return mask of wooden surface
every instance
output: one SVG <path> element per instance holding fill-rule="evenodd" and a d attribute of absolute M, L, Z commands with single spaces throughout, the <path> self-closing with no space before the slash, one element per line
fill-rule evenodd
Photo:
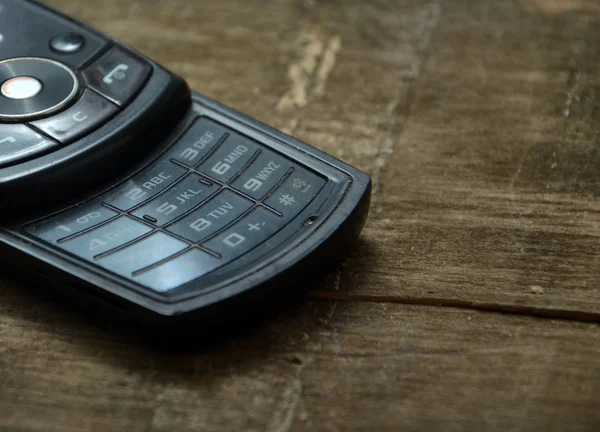
<path fill-rule="evenodd" d="M 187 79 L 193 88 L 305 140 L 371 173 L 375 182 L 372 213 L 359 246 L 342 266 L 292 308 L 223 342 L 191 352 L 165 352 L 152 349 L 25 293 L 21 283 L 0 278 L 0 430 L 31 431 L 427 431 L 600 431 L 600 123 L 600 3 L 594 0 L 345 0 L 204 0 L 105 0 L 101 2 L 54 0 L 48 2 L 127 42 Z"/>

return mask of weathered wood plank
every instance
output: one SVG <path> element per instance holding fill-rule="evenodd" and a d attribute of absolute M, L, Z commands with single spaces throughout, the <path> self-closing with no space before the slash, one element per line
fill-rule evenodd
<path fill-rule="evenodd" d="M 56 6 L 124 40 L 186 78 L 193 88 L 287 131 L 371 173 L 376 184 L 372 215 L 361 243 L 347 262 L 296 308 L 214 346 L 188 353 L 156 352 L 106 327 L 81 321 L 77 316 L 22 292 L 22 285 L 0 278 L 0 430 L 78 431 L 253 430 L 259 431 L 368 430 L 596 431 L 600 428 L 598 355 L 600 350 L 598 325 L 473 311 L 469 308 L 595 320 L 599 319 L 600 153 L 600 79 L 596 68 L 600 54 L 600 9 L 594 0 L 456 0 L 451 2 L 410 0 L 343 1 L 266 0 L 259 3 L 240 0 L 104 1 L 50 0 Z"/>
<path fill-rule="evenodd" d="M 425 430 L 538 431 L 594 431 L 600 426 L 598 394 L 600 390 L 600 369 L 594 365 L 600 353 L 600 333 L 597 325 L 443 308 L 305 300 L 295 309 L 216 346 L 196 352 L 161 352 L 141 347 L 119 334 L 64 314 L 62 309 L 45 303 L 31 303 L 16 284 L 5 288 L 0 310 L 0 428 L 4 430 L 59 431 L 119 430 L 128 431 L 220 431 L 225 430 L 272 431 L 336 430 L 419 431 Z"/>
<path fill-rule="evenodd" d="M 367 253 L 358 252 L 351 264 L 361 288 L 355 291 L 365 294 L 462 301 L 554 310 L 579 311 L 597 315 L 600 311 L 598 281 L 600 266 L 600 214 L 598 173 L 600 169 L 600 118 L 597 101 L 600 90 L 596 64 L 600 51 L 594 41 L 600 37 L 600 14 L 568 12 L 548 15 L 543 2 L 521 8 L 527 2 L 464 2 L 446 7 L 423 72 L 417 82 L 410 117 L 398 138 L 383 173 L 368 237 L 378 241 Z"/>

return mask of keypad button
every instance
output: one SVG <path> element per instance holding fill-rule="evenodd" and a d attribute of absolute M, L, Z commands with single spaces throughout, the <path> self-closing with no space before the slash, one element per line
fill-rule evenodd
<path fill-rule="evenodd" d="M 117 112 L 118 108 L 113 104 L 90 90 L 85 90 L 83 96 L 70 108 L 54 116 L 35 121 L 30 124 L 50 136 L 64 144 L 69 143 L 89 133 L 98 128 Z"/>
<path fill-rule="evenodd" d="M 50 40 L 50 47 L 55 51 L 62 54 L 72 54 L 82 50 L 85 45 L 86 41 L 85 37 L 78 33 L 72 32 L 68 32 L 57 35 Z"/>
<path fill-rule="evenodd" d="M 228 133 L 226 128 L 206 119 L 200 119 L 195 122 L 178 140 L 169 151 L 167 156 L 189 167 L 195 167 L 203 158 L 207 156 L 214 147 L 225 138 Z"/>
<path fill-rule="evenodd" d="M 49 242 L 56 242 L 64 238 L 71 236 L 100 224 L 119 214 L 97 203 L 90 203 L 82 205 L 51 218 L 33 224 L 26 227 L 26 231 L 35 236 Z"/>
<path fill-rule="evenodd" d="M 187 244 L 168 235 L 160 232 L 152 235 L 136 243 L 102 258 L 97 261 L 99 265 L 111 271 L 126 277 L 130 277 L 135 272 L 148 267 L 166 259 L 180 252 L 189 246 Z"/>
<path fill-rule="evenodd" d="M 236 189 L 258 200 L 262 199 L 281 179 L 292 166 L 291 162 L 267 150 L 263 150 L 259 156 L 243 173 L 233 184 Z"/>
<path fill-rule="evenodd" d="M 121 246 L 152 231 L 150 227 L 126 217 L 122 217 L 93 230 L 58 245 L 67 251 L 86 259 L 91 260 L 96 256 L 104 253 Z"/>
<path fill-rule="evenodd" d="M 214 183 L 209 181 L 198 175 L 192 174 L 187 177 L 164 194 L 137 210 L 133 214 L 138 217 L 160 226 L 169 222 L 182 215 L 208 198 L 219 190 L 219 186 Z"/>
<path fill-rule="evenodd" d="M 139 204 L 140 204 L 156 195 L 174 183 L 188 171 L 167 160 L 163 159 L 150 167 L 145 169 L 121 185 L 106 194 L 104 198 L 104 202 L 117 208 L 123 211 L 127 211 Z"/>
<path fill-rule="evenodd" d="M 58 143 L 37 133 L 25 125 L 17 124 L 0 124 L 0 167 L 7 166 L 22 162 L 35 157 L 40 156 L 53 150 L 59 148 Z"/>
<path fill-rule="evenodd" d="M 204 205 L 173 225 L 167 228 L 168 231 L 179 235 L 192 242 L 198 242 L 203 239 L 226 227 L 253 206 L 252 202 L 229 190 L 225 190 Z"/>
<path fill-rule="evenodd" d="M 105 54 L 97 61 L 83 71 L 83 76 L 87 85 L 119 106 L 124 106 L 130 101 L 145 83 L 151 72 L 151 66 L 145 62 L 119 48 L 114 47 Z"/>
<path fill-rule="evenodd" d="M 197 249 L 193 249 L 168 262 L 141 274 L 133 278 L 133 280 L 157 292 L 168 292 L 185 284 L 199 278 L 216 269 L 222 264 L 221 260 L 215 258 L 208 254 Z"/>
<path fill-rule="evenodd" d="M 238 257 L 256 247 L 262 244 L 285 225 L 284 219 L 263 208 L 257 208 L 234 225 L 222 233 L 206 242 L 204 246 L 209 249 L 221 254 L 224 262 L 230 261 Z"/>
<path fill-rule="evenodd" d="M 280 187 L 276 189 L 272 195 L 265 201 L 266 204 L 280 212 L 286 217 L 290 217 L 294 216 L 304 209 L 309 202 L 315 197 L 326 183 L 324 179 L 300 167 L 296 167 L 293 172 Z"/>
<path fill-rule="evenodd" d="M 231 133 L 228 137 L 210 157 L 201 165 L 200 170 L 204 173 L 219 181 L 226 183 L 234 177 L 244 166 L 249 161 L 259 148 L 257 144 L 235 133 Z"/>

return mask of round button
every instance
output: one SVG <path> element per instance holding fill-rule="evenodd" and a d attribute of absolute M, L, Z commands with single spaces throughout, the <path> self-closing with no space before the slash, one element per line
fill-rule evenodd
<path fill-rule="evenodd" d="M 58 35 L 51 39 L 50 46 L 54 51 L 65 54 L 70 54 L 75 53 L 79 51 L 84 47 L 85 43 L 85 38 L 81 35 L 76 33 L 70 32 Z"/>
<path fill-rule="evenodd" d="M 41 58 L 16 58 L 0 61 L 0 122 L 28 121 L 45 117 L 67 107 L 76 97 L 79 91 L 79 82 L 73 71 L 63 64 L 52 60 Z"/>
<path fill-rule="evenodd" d="M 7 80 L 1 87 L 1 92 L 3 96 L 13 99 L 27 99 L 36 95 L 41 91 L 43 86 L 40 81 L 32 77 L 21 76 Z"/>

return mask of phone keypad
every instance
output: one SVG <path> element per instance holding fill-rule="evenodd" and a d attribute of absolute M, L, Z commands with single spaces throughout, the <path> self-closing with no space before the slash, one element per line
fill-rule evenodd
<path fill-rule="evenodd" d="M 187 130 L 160 159 L 92 202 L 27 226 L 26 231 L 75 255 L 157 292 L 168 292 L 218 269 L 259 247 L 269 248 L 271 238 L 289 223 L 312 202 L 326 184 L 326 179 L 282 155 L 209 119 L 201 117 Z"/>

